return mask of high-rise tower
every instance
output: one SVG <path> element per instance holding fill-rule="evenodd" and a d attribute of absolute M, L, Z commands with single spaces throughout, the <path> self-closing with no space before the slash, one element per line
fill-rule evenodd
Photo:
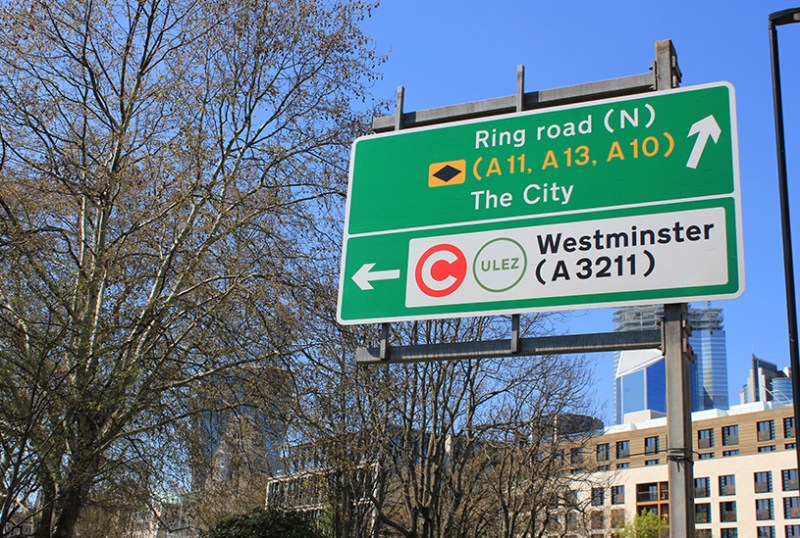
<path fill-rule="evenodd" d="M 762 401 L 774 401 L 784 403 L 791 403 L 793 395 L 790 368 L 780 369 L 773 363 L 760 358 L 753 354 L 751 360 L 751 367 L 746 383 L 740 390 L 740 403 L 744 404 Z"/>
<path fill-rule="evenodd" d="M 689 309 L 689 321 L 693 331 L 689 340 L 696 356 L 691 368 L 692 411 L 716 408 L 727 409 L 729 405 L 728 398 L 726 348 L 722 309 L 706 307 Z M 626 351 L 614 353 L 614 415 L 616 423 L 622 423 L 626 413 L 649 410 L 659 413 L 666 413 L 665 360 L 658 351 Z M 663 318 L 663 307 L 659 305 L 620 308 L 614 312 L 615 330 L 624 331 L 658 329 Z"/>

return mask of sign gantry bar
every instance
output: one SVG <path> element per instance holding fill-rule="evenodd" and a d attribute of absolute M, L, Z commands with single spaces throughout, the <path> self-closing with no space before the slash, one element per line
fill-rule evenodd
<path fill-rule="evenodd" d="M 371 364 L 402 363 L 464 359 L 490 358 L 521 356 L 551 355 L 663 348 L 661 330 L 636 331 L 519 338 L 516 351 L 512 351 L 515 341 L 507 339 L 501 340 L 403 346 L 396 345 L 388 347 L 385 359 L 381 357 L 381 347 L 357 348 L 356 361 L 361 365 Z"/>
<path fill-rule="evenodd" d="M 655 90 L 655 73 L 642 74 L 557 88 L 524 93 L 523 102 L 523 110 L 529 110 L 560 105 L 635 94 Z M 402 114 L 402 128 L 409 128 L 516 112 L 520 111 L 518 105 L 518 97 L 514 95 L 406 113 Z M 396 115 L 376 117 L 372 123 L 373 130 L 379 133 L 395 130 Z"/>

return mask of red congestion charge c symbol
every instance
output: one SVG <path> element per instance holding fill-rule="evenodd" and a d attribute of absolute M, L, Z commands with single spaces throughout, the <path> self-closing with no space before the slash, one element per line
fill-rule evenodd
<path fill-rule="evenodd" d="M 454 292 L 463 282 L 467 273 L 467 262 L 465 256 L 459 248 L 449 244 L 440 244 L 427 249 L 416 264 L 415 273 L 415 278 L 417 285 L 422 292 L 431 297 L 444 297 Z"/>

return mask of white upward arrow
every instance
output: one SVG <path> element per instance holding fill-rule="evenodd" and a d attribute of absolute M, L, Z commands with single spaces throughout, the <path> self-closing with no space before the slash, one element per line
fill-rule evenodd
<path fill-rule="evenodd" d="M 709 137 L 713 139 L 714 143 L 718 142 L 721 130 L 713 115 L 709 115 L 693 124 L 690 129 L 688 137 L 698 134 L 694 146 L 687 162 L 686 167 L 696 169 L 708 141 Z"/>
<path fill-rule="evenodd" d="M 353 275 L 352 279 L 361 290 L 373 290 L 372 281 L 385 280 L 391 280 L 400 278 L 400 269 L 379 271 L 372 271 L 372 269 L 375 265 L 375 263 L 366 263 Z"/>

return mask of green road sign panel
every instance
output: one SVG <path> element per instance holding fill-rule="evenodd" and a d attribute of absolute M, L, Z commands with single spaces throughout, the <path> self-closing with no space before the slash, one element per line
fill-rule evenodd
<path fill-rule="evenodd" d="M 660 302 L 672 302 L 736 297 L 744 284 L 739 203 L 738 163 L 733 88 L 724 82 L 485 119 L 360 138 L 353 147 L 338 307 L 339 322 L 347 324 Z"/>

